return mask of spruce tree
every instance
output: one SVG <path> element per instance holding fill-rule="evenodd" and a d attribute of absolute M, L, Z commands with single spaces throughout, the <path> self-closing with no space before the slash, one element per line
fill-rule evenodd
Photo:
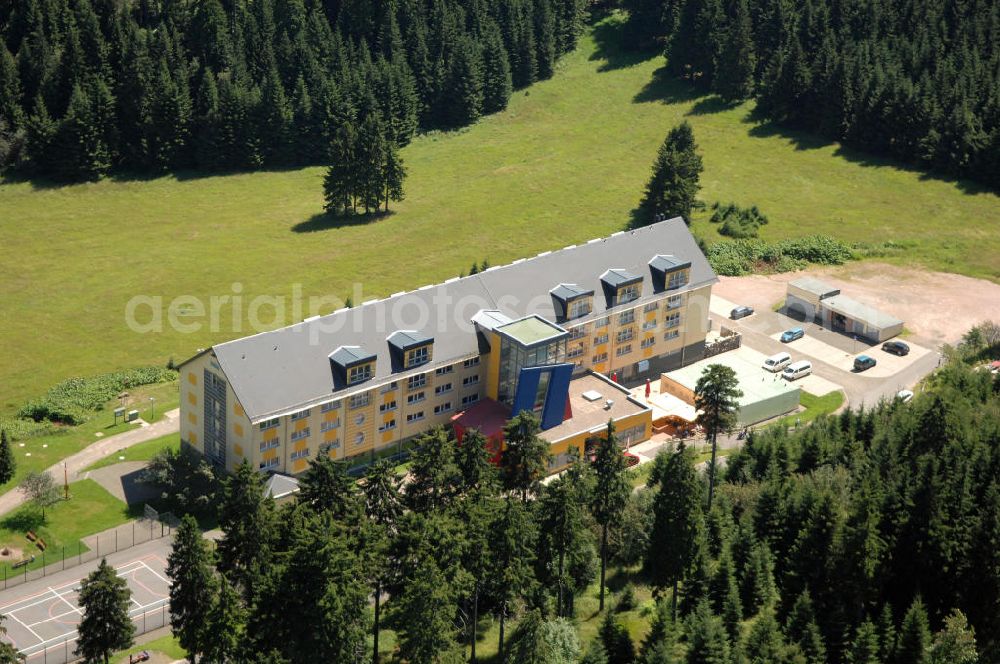
<path fill-rule="evenodd" d="M 490 559 L 494 566 L 492 572 L 486 576 L 485 593 L 490 599 L 497 615 L 499 624 L 498 645 L 499 658 L 503 659 L 505 651 L 504 643 L 506 620 L 513 610 L 519 598 L 530 593 L 535 582 L 535 576 L 532 568 L 536 552 L 536 529 L 525 504 L 507 497 L 496 514 L 494 524 L 489 530 L 489 543 Z"/>
<path fill-rule="evenodd" d="M 54 157 L 56 161 L 56 173 L 62 180 L 97 180 L 104 176 L 110 167 L 110 155 L 95 114 L 93 100 L 86 87 L 78 85 L 74 87 L 66 115 L 60 123 L 53 140 Z"/>
<path fill-rule="evenodd" d="M 76 654 L 90 661 L 101 661 L 108 664 L 113 653 L 132 646 L 135 626 L 129 615 L 131 606 L 130 593 L 127 583 L 108 563 L 106 559 L 102 559 L 98 567 L 81 582 L 78 600 L 82 613 L 78 629 Z"/>
<path fill-rule="evenodd" d="M 612 524 L 618 522 L 624 510 L 631 493 L 631 485 L 626 476 L 626 462 L 624 454 L 618 444 L 613 421 L 609 419 L 604 438 L 598 438 L 593 466 L 596 478 L 591 509 L 594 518 L 601 527 L 600 557 L 601 561 L 599 599 L 599 611 L 604 611 L 605 581 L 608 553 L 608 532 Z"/>
<path fill-rule="evenodd" d="M 753 39 L 751 19 L 746 0 L 732 0 L 728 25 L 721 48 L 715 63 L 714 89 L 725 102 L 734 103 L 748 99 L 752 95 L 755 79 L 756 63 L 755 48 Z"/>
<path fill-rule="evenodd" d="M 379 633 L 381 621 L 381 596 L 385 585 L 395 571 L 394 560 L 390 548 L 398 528 L 398 523 L 403 509 L 400 491 L 400 481 L 391 462 L 387 460 L 381 460 L 369 466 L 366 472 L 361 489 L 364 503 L 364 512 L 370 526 L 370 531 L 367 537 L 371 555 L 368 567 L 368 577 L 373 587 L 374 606 L 373 639 L 373 663 L 378 664 L 379 650 Z"/>
<path fill-rule="evenodd" d="M 662 452 L 657 460 L 658 471 L 655 481 L 659 488 L 653 507 L 654 518 L 645 568 L 654 587 L 659 590 L 672 588 L 672 617 L 676 620 L 676 613 L 678 586 L 690 567 L 695 553 L 702 522 L 701 484 L 697 476 L 690 453 L 681 445 L 673 452 Z"/>
<path fill-rule="evenodd" d="M 483 61 L 483 114 L 490 114 L 506 109 L 512 91 L 512 75 L 508 56 L 499 31 L 495 24 L 491 24 L 492 29 L 486 34 L 485 39 Z"/>
<path fill-rule="evenodd" d="M 708 365 L 698 379 L 694 391 L 695 406 L 698 412 L 697 422 L 704 428 L 712 446 L 712 453 L 708 468 L 709 476 L 709 485 L 707 511 L 711 511 L 714 491 L 716 467 L 717 441 L 719 433 L 727 433 L 735 424 L 740 405 L 739 400 L 744 394 L 739 388 L 739 382 L 734 370 L 724 365 Z"/>
<path fill-rule="evenodd" d="M 477 46 L 468 39 L 461 39 L 457 45 L 452 57 L 444 88 L 448 93 L 448 103 L 446 115 L 446 123 L 452 127 L 461 127 L 475 122 L 480 117 L 483 107 L 483 70 L 482 59 Z"/>
<path fill-rule="evenodd" d="M 219 525 L 224 534 L 217 542 L 218 570 L 227 574 L 232 582 L 243 591 L 245 597 L 252 597 L 258 576 L 263 572 L 271 552 L 275 521 L 273 499 L 264 494 L 262 477 L 245 459 L 237 468 L 234 475 L 226 479 L 223 489 L 222 503 L 219 509 Z"/>
<path fill-rule="evenodd" d="M 613 611 L 607 611 L 602 622 L 598 635 L 607 656 L 608 664 L 632 664 L 635 659 L 635 650 L 628 630 L 617 620 Z"/>
<path fill-rule="evenodd" d="M 341 215 L 353 211 L 356 198 L 356 189 L 355 184 L 357 168 L 356 148 L 358 140 L 353 127 L 349 124 L 344 124 L 330 146 L 330 161 L 324 180 L 324 191 L 325 209 L 328 214 Z"/>
<path fill-rule="evenodd" d="M 826 660 L 826 651 L 822 634 L 817 625 L 811 598 L 808 591 L 803 591 L 796 600 L 786 620 L 786 633 L 789 641 L 799 646 L 806 660 L 806 664 L 824 664 Z"/>
<path fill-rule="evenodd" d="M 203 658 L 209 662 L 217 662 L 238 661 L 238 657 L 244 649 L 248 649 L 246 634 L 247 612 L 243 605 L 241 597 L 236 589 L 224 575 L 217 580 L 218 590 L 206 620 L 206 632 L 210 635 L 204 647 Z"/>
<path fill-rule="evenodd" d="M 403 184 L 406 176 L 406 168 L 399 153 L 399 147 L 389 139 L 385 144 L 381 177 L 383 190 L 382 197 L 385 211 L 389 212 L 389 200 L 399 202 L 404 199 L 405 195 Z"/>
<path fill-rule="evenodd" d="M 898 643 L 895 655 L 896 661 L 900 664 L 904 662 L 911 664 L 930 664 L 931 635 L 927 613 L 922 600 L 918 597 L 911 605 L 905 615 L 899 632 Z"/>
<path fill-rule="evenodd" d="M 12 480 L 16 472 L 16 462 L 6 429 L 0 429 L 0 484 L 6 484 Z"/>
<path fill-rule="evenodd" d="M 26 121 L 26 137 L 24 162 L 29 173 L 40 175 L 50 171 L 55 158 L 53 145 L 58 127 L 57 123 L 52 120 L 48 113 L 43 97 L 39 94 L 35 99 L 33 111 Z"/>
<path fill-rule="evenodd" d="M 170 581 L 170 607 L 171 629 L 181 646 L 189 653 L 190 661 L 194 664 L 196 656 L 208 650 L 208 642 L 217 637 L 208 630 L 210 624 L 209 619 L 217 586 L 213 574 L 211 553 L 194 517 L 185 514 L 175 535 L 171 552 L 168 557 L 166 573 Z"/>
<path fill-rule="evenodd" d="M 528 494 L 536 489 L 537 484 L 546 472 L 549 455 L 548 444 L 539 437 L 540 425 L 538 418 L 528 411 L 522 411 L 508 421 L 504 428 L 504 437 L 505 445 L 501 458 L 501 474 L 503 485 L 506 490 L 520 492 L 523 502 L 527 501 Z"/>
<path fill-rule="evenodd" d="M 15 61 L 5 44 L 0 43 L 0 119 L 5 120 L 11 129 L 15 130 L 21 127 L 24 121 L 24 114 L 22 108 L 22 88 Z"/>
<path fill-rule="evenodd" d="M 681 216 L 690 224 L 690 217 L 697 193 L 700 188 L 699 177 L 703 169 L 702 161 L 697 149 L 690 124 L 685 121 L 670 130 L 659 150 L 653 166 L 653 171 L 635 215 L 635 226 L 650 225 L 658 215 L 669 217 Z"/>
<path fill-rule="evenodd" d="M 769 664 L 782 661 L 785 651 L 784 640 L 777 621 L 774 616 L 772 611 L 767 611 L 757 618 L 752 627 L 746 641 L 745 649 L 750 664 Z"/>
<path fill-rule="evenodd" d="M 533 5 L 534 38 L 536 50 L 537 78 L 542 81 L 552 77 L 557 51 L 555 28 L 555 22 L 552 9 L 551 0 L 534 0 Z"/>
<path fill-rule="evenodd" d="M 477 429 L 471 429 L 464 434 L 457 453 L 457 462 L 461 475 L 463 492 L 468 493 L 482 490 L 488 493 L 494 491 L 498 484 L 499 478 L 498 471 L 491 458 L 490 441 Z"/>
<path fill-rule="evenodd" d="M 360 515 L 360 505 L 356 480 L 348 474 L 347 464 L 343 461 L 335 461 L 329 455 L 321 454 L 311 460 L 307 469 L 301 476 L 298 501 L 318 513 L 330 513 L 336 520 L 349 524 L 355 523 Z"/>
<path fill-rule="evenodd" d="M 687 631 L 688 649 L 685 664 L 730 664 L 730 643 L 720 618 L 716 617 L 711 611 L 710 605 L 707 599 L 702 601 L 688 620 Z"/>
<path fill-rule="evenodd" d="M 424 558 L 417 562 L 407 577 L 402 596 L 393 599 L 397 606 L 399 622 L 399 653 L 405 660 L 415 662 L 438 662 L 442 656 L 451 653 L 456 647 L 454 622 L 450 617 L 454 610 L 455 598 L 453 591 L 442 573 L 433 560 Z"/>
<path fill-rule="evenodd" d="M 874 624 L 870 620 L 866 620 L 857 627 L 854 638 L 846 655 L 846 661 L 850 664 L 885 664 L 879 656 L 880 645 L 878 635 Z"/>

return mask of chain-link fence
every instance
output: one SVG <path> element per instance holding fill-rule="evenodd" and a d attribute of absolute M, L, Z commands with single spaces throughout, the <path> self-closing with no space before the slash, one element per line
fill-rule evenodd
<path fill-rule="evenodd" d="M 22 651 L 27 663 L 34 664 L 65 664 L 81 660 L 75 653 L 77 633 L 75 631 L 57 639 L 58 643 L 48 643 L 40 644 Z M 136 636 L 170 625 L 170 614 L 168 600 L 163 599 L 151 608 L 146 608 L 139 613 L 132 615 L 132 620 L 136 627 Z"/>
<path fill-rule="evenodd" d="M 78 544 L 57 548 L 44 549 L 16 566 L 2 566 L 2 586 L 4 590 L 121 551 L 146 542 L 170 536 L 178 523 L 171 513 L 158 513 L 148 505 L 144 517 L 103 532 L 83 538 Z"/>

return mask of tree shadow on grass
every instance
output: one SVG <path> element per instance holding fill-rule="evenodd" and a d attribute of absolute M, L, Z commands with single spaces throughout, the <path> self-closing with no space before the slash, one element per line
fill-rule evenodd
<path fill-rule="evenodd" d="M 370 224 L 395 214 L 394 210 L 365 214 L 334 215 L 326 213 L 317 213 L 307 219 L 292 226 L 291 230 L 296 233 L 309 233 L 326 231 L 355 226 L 362 226 Z"/>
<path fill-rule="evenodd" d="M 949 184 L 967 195 L 1000 194 L 1000 190 L 995 189 L 981 183 L 930 170 L 919 164 L 908 163 L 886 155 L 873 154 L 808 131 L 783 126 L 774 121 L 766 119 L 755 110 L 746 116 L 742 122 L 755 124 L 749 131 L 748 135 L 755 138 L 765 138 L 780 137 L 792 143 L 797 150 L 806 151 L 835 146 L 833 155 L 866 168 L 895 170 L 917 174 L 921 181 L 937 181 Z"/>
<path fill-rule="evenodd" d="M 613 17 L 596 24 L 593 30 L 596 49 L 589 59 L 593 61 L 603 61 L 597 71 L 604 72 L 631 67 L 643 63 L 662 54 L 656 50 L 630 50 L 626 47 L 627 41 L 627 27 L 625 21 L 622 17 Z"/>
<path fill-rule="evenodd" d="M 25 533 L 30 530 L 37 531 L 40 527 L 44 526 L 46 521 L 42 516 L 41 510 L 34 508 L 20 510 L 4 518 L 0 523 L 0 527 L 14 532 Z"/>
<path fill-rule="evenodd" d="M 731 103 L 725 101 L 717 95 L 711 95 L 699 99 L 686 114 L 688 116 L 697 116 L 708 115 L 730 110 L 740 105 Z"/>
<path fill-rule="evenodd" d="M 709 95 L 703 91 L 699 90 L 689 83 L 676 79 L 668 70 L 665 65 L 655 70 L 651 78 L 633 98 L 633 103 L 645 103 L 658 102 L 666 104 L 677 104 L 694 102 L 704 100 L 707 104 Z"/>

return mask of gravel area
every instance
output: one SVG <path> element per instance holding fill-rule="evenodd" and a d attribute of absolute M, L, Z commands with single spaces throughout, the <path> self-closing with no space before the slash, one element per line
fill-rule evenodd
<path fill-rule="evenodd" d="M 1000 284 L 949 273 L 935 272 L 874 262 L 863 262 L 828 268 L 815 268 L 799 272 L 770 275 L 754 275 L 743 277 L 722 277 L 712 292 L 735 303 L 768 310 L 784 300 L 787 282 L 806 275 L 820 278 L 841 289 L 845 295 L 875 307 L 904 320 L 906 330 L 918 341 L 934 349 L 943 343 L 955 344 L 967 330 L 992 315 L 1000 320 Z"/>

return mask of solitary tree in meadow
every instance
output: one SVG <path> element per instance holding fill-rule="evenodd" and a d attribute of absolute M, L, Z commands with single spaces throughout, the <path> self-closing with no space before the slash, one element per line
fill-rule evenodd
<path fill-rule="evenodd" d="M 29 473 L 19 485 L 19 489 L 31 503 L 40 508 L 43 522 L 45 518 L 45 509 L 55 504 L 60 499 L 59 490 L 53 478 L 47 471 Z"/>
<path fill-rule="evenodd" d="M 653 166 L 652 173 L 636 212 L 634 226 L 644 226 L 653 223 L 657 215 L 669 217 L 681 216 L 690 224 L 690 217 L 697 193 L 700 188 L 699 179 L 703 166 L 690 124 L 685 121 L 670 130 L 659 150 Z"/>

